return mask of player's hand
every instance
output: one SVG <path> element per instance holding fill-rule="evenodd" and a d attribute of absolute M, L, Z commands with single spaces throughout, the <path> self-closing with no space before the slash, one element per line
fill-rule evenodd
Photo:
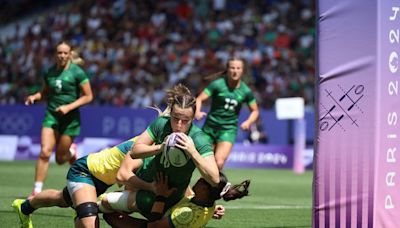
<path fill-rule="evenodd" d="M 31 95 L 27 97 L 25 101 L 25 105 L 30 105 L 34 104 L 35 100 L 35 97 L 32 95 Z"/>
<path fill-rule="evenodd" d="M 166 153 L 166 148 L 173 146 L 175 146 L 174 141 L 175 141 L 173 136 L 171 135 L 175 133 L 171 133 L 171 134 L 166 136 L 164 139 L 163 143 L 162 143 L 160 148 L 159 151 L 160 152 Z"/>
<path fill-rule="evenodd" d="M 192 138 L 185 134 L 180 132 L 181 133 L 177 133 L 178 137 L 177 140 L 177 144 L 176 142 L 175 146 L 183 150 L 189 155 L 192 157 L 193 154 L 198 152 L 197 151 L 196 149 Z"/>
<path fill-rule="evenodd" d="M 58 112 L 64 115 L 68 113 L 70 111 L 67 105 L 63 105 L 59 106 L 56 110 Z"/>
<path fill-rule="evenodd" d="M 196 120 L 200 120 L 206 116 L 207 114 L 208 113 L 204 112 L 199 111 L 201 112 L 196 112 L 195 116 Z"/>
<path fill-rule="evenodd" d="M 224 216 L 225 212 L 225 209 L 223 205 L 216 205 L 215 209 L 214 210 L 213 218 L 216 219 L 220 219 Z"/>
<path fill-rule="evenodd" d="M 153 182 L 154 187 L 154 191 L 156 195 L 160 195 L 165 197 L 169 197 L 175 190 L 176 192 L 176 188 L 170 188 L 168 184 L 168 176 L 161 172 L 158 172 L 156 175 L 155 182 Z"/>
<path fill-rule="evenodd" d="M 164 152 L 166 152 L 165 149 L 166 151 L 166 146 L 170 137 L 169 136 L 171 135 L 167 135 L 164 139 L 160 146 L 160 148 L 158 152 L 166 153 Z"/>
<path fill-rule="evenodd" d="M 250 128 L 250 123 L 248 121 L 244 121 L 240 126 L 242 130 L 248 131 Z"/>

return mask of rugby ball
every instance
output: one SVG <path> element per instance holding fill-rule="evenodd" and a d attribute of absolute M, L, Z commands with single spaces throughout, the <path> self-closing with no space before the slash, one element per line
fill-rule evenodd
<path fill-rule="evenodd" d="M 166 157 L 170 164 L 175 167 L 181 167 L 185 165 L 186 165 L 190 158 L 183 150 L 175 146 L 177 142 L 176 142 L 178 137 L 176 133 L 173 133 L 169 136 L 168 141 L 166 144 Z"/>

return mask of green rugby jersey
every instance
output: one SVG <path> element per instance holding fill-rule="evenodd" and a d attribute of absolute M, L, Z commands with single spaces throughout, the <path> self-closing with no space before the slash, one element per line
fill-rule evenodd
<path fill-rule="evenodd" d="M 77 65 L 71 62 L 67 70 L 60 70 L 55 66 L 51 67 L 46 73 L 45 71 L 44 79 L 45 83 L 48 88 L 47 101 L 48 106 L 47 107 L 48 111 L 54 112 L 59 106 L 68 104 L 73 102 L 79 98 L 81 93 L 79 85 L 85 84 L 88 80 L 87 74 Z"/>
<path fill-rule="evenodd" d="M 196 167 L 192 159 L 189 159 L 186 164 L 180 167 L 175 167 L 166 160 L 162 152 L 156 155 L 152 161 L 153 164 L 150 164 L 146 171 L 140 169 L 137 173 L 137 176 L 144 180 L 149 182 L 153 181 L 156 173 L 161 171 L 167 175 L 170 188 L 171 187 L 176 187 L 177 191 L 170 197 L 176 197 L 181 198 L 190 182 L 193 172 Z M 162 116 L 153 121 L 147 129 L 148 132 L 156 144 L 161 144 L 166 136 L 172 133 L 172 130 L 170 121 L 170 117 Z M 212 147 L 205 134 L 200 128 L 192 124 L 188 134 L 193 140 L 197 151 L 201 154 L 202 157 L 213 155 Z"/>
<path fill-rule="evenodd" d="M 223 129 L 230 129 L 233 125 L 236 129 L 237 126 L 239 114 L 243 103 L 250 105 L 256 102 L 254 95 L 251 90 L 245 82 L 241 81 L 239 87 L 233 89 L 229 88 L 226 75 L 211 82 L 203 91 L 211 98 L 211 108 L 207 116 L 205 125 L 219 126 Z"/>

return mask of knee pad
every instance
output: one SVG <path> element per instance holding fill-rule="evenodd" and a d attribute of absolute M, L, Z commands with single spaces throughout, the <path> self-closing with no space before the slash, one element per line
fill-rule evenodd
<path fill-rule="evenodd" d="M 87 202 L 80 204 L 76 206 L 75 210 L 79 219 L 85 218 L 86 217 L 97 216 L 98 212 L 98 207 L 97 203 L 93 202 Z"/>
<path fill-rule="evenodd" d="M 64 187 L 63 191 L 62 192 L 64 201 L 66 202 L 68 206 L 72 207 L 73 204 L 68 190 L 67 187 Z"/>

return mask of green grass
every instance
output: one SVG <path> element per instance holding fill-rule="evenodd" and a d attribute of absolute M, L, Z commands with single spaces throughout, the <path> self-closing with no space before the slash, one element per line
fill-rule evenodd
<path fill-rule="evenodd" d="M 246 179 L 251 179 L 250 192 L 250 196 L 238 200 L 227 202 L 221 200 L 217 202 L 224 205 L 227 209 L 226 214 L 222 220 L 211 220 L 206 227 L 263 227 L 267 228 L 288 227 L 311 227 L 312 177 L 312 172 L 308 171 L 303 175 L 297 175 L 289 170 L 234 169 L 226 169 L 225 172 L 232 183 L 236 184 Z M 32 189 L 35 163 L 32 161 L 19 161 L 17 162 L 0 162 L 0 215 L 1 227 L 18 227 L 19 223 L 18 217 L 11 208 L 12 201 L 16 198 L 24 198 L 29 195 Z M 33 221 L 34 227 L 73 227 L 72 209 L 63 209 L 54 207 L 52 208 L 43 208 L 34 212 L 33 217 Z M 62 189 L 66 182 L 65 177 L 68 169 L 68 165 L 60 166 L 51 164 L 47 181 L 44 188 Z M 109 227 L 102 218 L 101 220 L 101 227 Z M 196 173 L 193 180 L 197 179 L 199 173 Z"/>

